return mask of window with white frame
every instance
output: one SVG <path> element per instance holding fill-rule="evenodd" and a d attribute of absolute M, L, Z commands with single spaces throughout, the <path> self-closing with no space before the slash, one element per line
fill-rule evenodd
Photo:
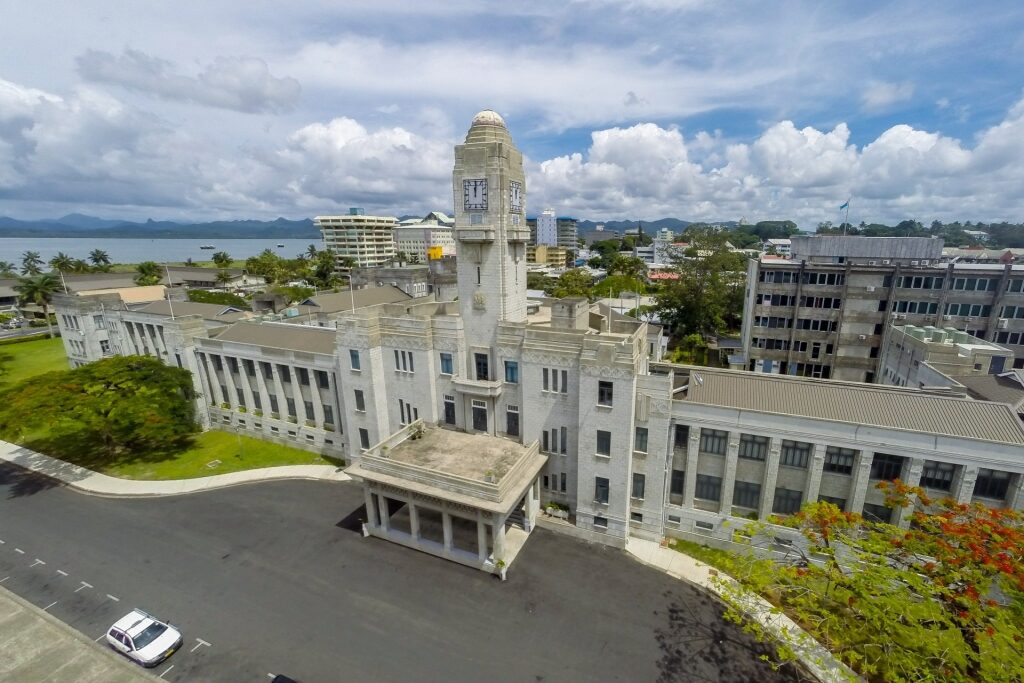
<path fill-rule="evenodd" d="M 770 441 L 768 437 L 748 434 L 741 434 L 738 455 L 740 458 L 763 461 L 766 459 L 767 454 Z"/>
<path fill-rule="evenodd" d="M 596 435 L 596 454 L 603 456 L 611 456 L 611 432 L 603 430 L 597 430 Z"/>
<path fill-rule="evenodd" d="M 757 509 L 759 505 L 760 501 L 761 484 L 752 482 L 741 481 L 737 480 L 734 485 L 733 505 L 746 508 Z"/>
<path fill-rule="evenodd" d="M 780 465 L 799 468 L 806 468 L 813 448 L 812 443 L 784 440 L 781 442 Z"/>
<path fill-rule="evenodd" d="M 700 438 L 700 451 L 704 453 L 720 455 L 725 455 L 727 449 L 728 433 L 725 431 L 702 428 Z"/>
<path fill-rule="evenodd" d="M 638 500 L 643 500 L 645 496 L 645 475 L 642 473 L 638 473 L 634 472 L 632 476 L 632 487 L 631 498 Z"/>

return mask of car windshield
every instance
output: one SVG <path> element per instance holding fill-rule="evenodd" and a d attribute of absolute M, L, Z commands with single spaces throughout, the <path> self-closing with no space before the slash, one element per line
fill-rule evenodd
<path fill-rule="evenodd" d="M 167 626 L 163 624 L 155 622 L 133 638 L 134 645 L 136 650 L 140 650 L 144 648 L 167 630 Z"/>

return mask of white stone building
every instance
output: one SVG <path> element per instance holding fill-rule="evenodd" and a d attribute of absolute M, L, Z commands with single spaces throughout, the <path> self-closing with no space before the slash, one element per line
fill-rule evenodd
<path fill-rule="evenodd" d="M 394 217 L 364 215 L 361 209 L 353 208 L 348 215 L 336 216 L 316 216 L 313 223 L 321 231 L 325 248 L 333 252 L 340 269 L 345 259 L 349 259 L 355 267 L 371 267 L 389 263 L 396 255 L 394 232 L 398 219 Z"/>
<path fill-rule="evenodd" d="M 345 459 L 365 490 L 365 532 L 494 573 L 504 573 L 535 524 L 541 503 L 556 503 L 568 510 L 572 533 L 620 547 L 630 535 L 657 540 L 666 535 L 728 541 L 731 518 L 791 513 L 803 503 L 823 498 L 847 510 L 908 523 L 884 506 L 876 482 L 896 478 L 965 500 L 1024 508 L 1024 427 L 1006 404 L 938 396 L 910 389 L 661 364 L 661 329 L 581 299 L 530 301 L 526 289 L 525 182 L 521 158 L 502 119 L 494 112 L 480 112 L 456 151 L 453 179 L 458 277 L 458 301 L 410 300 L 345 309 L 318 328 L 265 320 L 218 320 L 222 315 L 114 306 L 103 318 L 115 353 L 145 353 L 192 370 L 201 399 L 200 412 L 212 427 L 232 429 Z M 56 303 L 58 317 L 79 315 L 80 297 Z"/>
<path fill-rule="evenodd" d="M 441 258 L 447 256 L 454 256 L 456 252 L 453 230 L 454 221 L 444 214 L 435 211 L 418 220 L 401 221 L 393 230 L 396 252 L 408 258 L 415 256 L 420 263 L 425 263 L 431 258 Z"/>

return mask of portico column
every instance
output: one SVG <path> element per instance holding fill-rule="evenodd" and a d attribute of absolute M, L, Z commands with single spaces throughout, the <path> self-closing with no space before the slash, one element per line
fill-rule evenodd
<path fill-rule="evenodd" d="M 231 371 L 231 364 L 227 357 L 222 357 L 222 366 L 225 379 L 225 383 L 228 393 L 226 400 L 231 407 L 238 407 L 238 394 Z M 235 362 L 238 362 L 236 357 Z"/>
<path fill-rule="evenodd" d="M 263 366 L 260 362 L 255 362 L 257 391 L 260 397 L 260 404 L 259 411 L 268 417 L 271 412 L 269 393 L 265 381 Z"/>
<path fill-rule="evenodd" d="M 720 514 L 726 515 L 730 515 L 733 501 L 733 491 L 735 482 L 738 457 L 739 440 L 740 436 L 738 432 L 729 432 L 724 474 L 721 487 Z"/>
<path fill-rule="evenodd" d="M 364 493 L 366 516 L 367 516 L 366 523 L 372 528 L 378 527 L 376 510 L 374 506 L 373 495 L 368 487 L 364 487 Z"/>
<path fill-rule="evenodd" d="M 411 500 L 408 504 L 410 520 L 410 531 L 413 539 L 418 542 L 420 539 L 420 531 L 418 509 L 414 503 Z"/>
<path fill-rule="evenodd" d="M 761 492 L 759 511 L 759 519 L 764 520 L 772 513 L 773 502 L 781 456 L 781 438 L 771 438 L 769 452 L 765 464 L 765 468 Z"/>
<path fill-rule="evenodd" d="M 488 552 L 487 542 L 486 525 L 483 520 L 480 512 L 478 510 L 477 515 L 477 531 L 478 553 L 478 558 L 481 563 L 485 562 L 487 560 Z"/>
<path fill-rule="evenodd" d="M 295 404 L 295 414 L 296 424 L 300 425 L 304 425 L 307 419 L 305 409 L 305 404 L 301 389 L 301 383 L 298 374 L 298 368 L 293 365 L 289 365 L 289 372 L 291 381 L 293 400 Z"/>
<path fill-rule="evenodd" d="M 924 460 L 920 458 L 911 458 L 903 481 L 910 487 L 915 487 L 919 485 L 923 470 Z M 914 509 L 913 504 L 906 507 L 899 507 L 895 509 L 896 517 L 895 525 L 908 529 Z"/>
<path fill-rule="evenodd" d="M 848 511 L 854 513 L 862 513 L 870 477 L 870 471 L 873 458 L 873 452 L 869 451 L 859 451 L 855 458 L 854 468 L 851 485 L 850 500 Z"/>
<path fill-rule="evenodd" d="M 504 559 L 505 551 L 505 529 L 504 520 L 497 514 L 498 520 L 493 525 L 493 555 L 496 562 Z"/>
<path fill-rule="evenodd" d="M 700 429 L 691 426 L 687 448 L 686 457 L 683 506 L 688 508 L 692 508 L 694 504 L 700 440 Z"/>
<path fill-rule="evenodd" d="M 251 384 L 252 380 L 247 371 L 245 359 L 238 359 L 239 365 L 239 380 L 243 393 L 243 397 L 248 411 L 251 412 L 255 409 L 254 400 L 254 395 Z M 254 371 L 255 376 L 255 363 L 253 363 Z"/>
<path fill-rule="evenodd" d="M 380 519 L 379 521 L 379 525 L 385 532 L 389 532 L 389 511 L 386 497 L 378 492 L 377 496 Z"/>
<path fill-rule="evenodd" d="M 452 549 L 452 526 L 451 517 L 448 512 L 442 511 L 442 518 L 443 533 L 444 545 L 444 549 L 446 553 L 450 552 Z"/>
<path fill-rule="evenodd" d="M 203 363 L 206 369 L 206 373 L 209 380 L 210 388 L 217 407 L 221 406 L 225 400 L 222 394 L 218 377 L 213 367 L 212 357 L 208 354 L 204 354 L 204 359 Z"/>
<path fill-rule="evenodd" d="M 275 398 L 277 405 L 276 412 L 271 405 L 271 417 L 274 417 L 273 413 L 277 412 L 276 419 L 285 419 L 287 415 L 287 400 L 286 395 L 283 389 L 283 383 L 280 377 L 279 369 L 276 363 L 270 363 Z"/>
<path fill-rule="evenodd" d="M 961 466 L 958 470 L 953 489 L 953 495 L 958 503 L 969 503 L 973 496 L 974 488 L 978 474 L 978 467 L 973 467 Z"/>
<path fill-rule="evenodd" d="M 320 370 L 316 368 L 312 368 L 307 371 L 310 373 L 310 394 L 313 405 L 314 417 L 314 423 L 317 428 L 322 428 L 325 423 L 323 404 L 322 390 L 319 383 L 319 374 Z"/>
<path fill-rule="evenodd" d="M 823 444 L 817 443 L 813 447 L 813 452 L 811 460 L 808 465 L 808 471 L 805 489 L 805 502 L 816 502 L 820 494 L 820 488 L 827 445 Z"/>

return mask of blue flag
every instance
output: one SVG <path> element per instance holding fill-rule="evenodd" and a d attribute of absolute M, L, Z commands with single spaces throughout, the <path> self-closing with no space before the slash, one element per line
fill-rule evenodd
<path fill-rule="evenodd" d="M 848 208 L 849 204 L 849 200 L 846 201 L 846 202 L 842 204 L 839 208 L 839 210 L 842 210 Z"/>

